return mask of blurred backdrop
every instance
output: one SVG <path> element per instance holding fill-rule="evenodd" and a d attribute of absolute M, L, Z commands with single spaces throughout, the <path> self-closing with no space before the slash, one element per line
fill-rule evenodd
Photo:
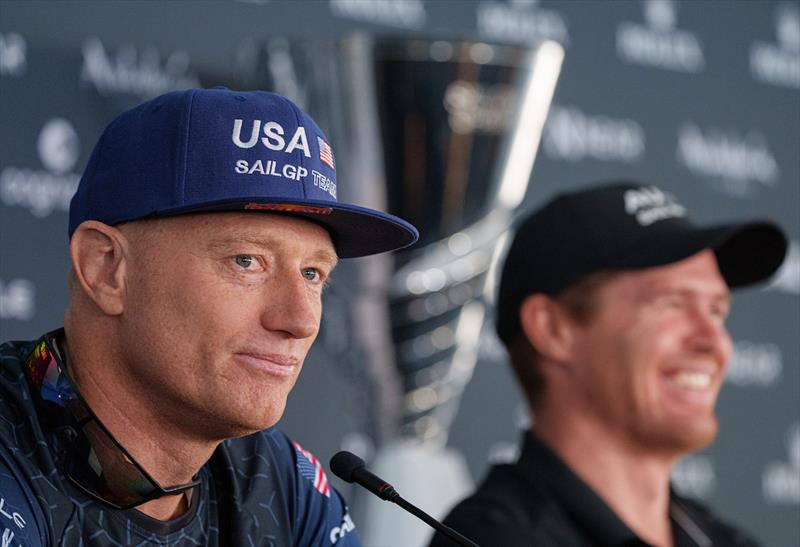
<path fill-rule="evenodd" d="M 0 339 L 29 339 L 61 324 L 66 298 L 68 204 L 89 154 L 103 127 L 119 112 L 161 92 L 194 86 L 276 90 L 306 107 L 332 139 L 337 159 L 340 198 L 385 207 L 412 220 L 422 229 L 420 247 L 399 254 L 342 263 L 328 292 L 322 328 L 280 426 L 324 461 L 343 447 L 381 464 L 381 472 L 412 500 L 438 514 L 451 501 L 430 498 L 431 475 L 408 473 L 408 462 L 423 462 L 448 480 L 435 486 L 456 496 L 469 490 L 491 463 L 512 459 L 527 417 L 492 327 L 492 268 L 500 256 L 509 219 L 565 189 L 593 182 L 627 178 L 653 183 L 676 194 L 703 221 L 759 216 L 779 221 L 791 239 L 789 258 L 771 283 L 736 293 L 729 324 L 736 350 L 719 403 L 721 434 L 710 448 L 681 462 L 673 475 L 676 489 L 702 499 L 770 547 L 800 545 L 800 38 L 800 5 L 796 2 L 680 2 L 669 0 L 612 2 L 525 0 L 438 1 L 408 0 L 52 2 L 0 1 Z M 357 493 L 338 483 L 355 504 L 361 532 L 372 546 L 393 543 L 369 527 L 382 520 Z M 398 508 L 389 519 L 403 522 Z"/>

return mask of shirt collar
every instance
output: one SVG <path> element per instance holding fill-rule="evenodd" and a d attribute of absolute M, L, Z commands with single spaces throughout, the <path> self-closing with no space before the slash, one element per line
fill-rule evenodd
<path fill-rule="evenodd" d="M 590 487 L 572 471 L 554 451 L 528 430 L 523 436 L 523 448 L 517 464 L 523 474 L 536 484 L 543 484 L 587 535 L 597 540 L 599 544 L 613 546 L 644 546 L 648 545 L 636 535 Z M 689 545 L 700 547 L 711 547 L 712 541 L 704 531 L 689 515 L 680 498 L 670 489 L 670 515 L 675 545 L 679 547 Z"/>
<path fill-rule="evenodd" d="M 581 528 L 587 536 L 594 538 L 601 545 L 646 545 L 619 518 L 597 494 L 570 469 L 558 456 L 555 452 L 530 432 L 526 432 L 524 436 L 523 447 L 518 463 L 522 473 L 538 484 L 545 484 L 550 493 L 557 498 L 560 504 Z"/>

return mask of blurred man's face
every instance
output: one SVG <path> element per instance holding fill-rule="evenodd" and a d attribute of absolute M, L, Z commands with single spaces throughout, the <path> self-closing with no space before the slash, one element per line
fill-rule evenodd
<path fill-rule="evenodd" d="M 337 260 L 328 231 L 312 222 L 293 217 L 252 213 L 216 213 L 179 216 L 123 226 L 131 244 L 125 313 L 122 318 L 123 357 L 129 389 L 138 390 L 169 419 L 206 438 L 225 438 L 256 431 L 275 424 L 283 413 L 286 400 L 320 327 L 322 290 Z"/>
<path fill-rule="evenodd" d="M 619 274 L 598 289 L 596 310 L 590 320 L 576 328 L 575 380 L 588 409 L 608 428 L 609 433 L 640 448 L 663 448 L 669 451 L 685 452 L 701 448 L 714 440 L 718 427 L 714 407 L 732 349 L 732 342 L 724 324 L 729 308 L 729 290 L 720 274 L 713 252 L 706 250 L 682 261 L 664 266 Z"/>

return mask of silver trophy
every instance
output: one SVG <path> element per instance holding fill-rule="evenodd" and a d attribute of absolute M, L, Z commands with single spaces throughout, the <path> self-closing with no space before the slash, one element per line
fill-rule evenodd
<path fill-rule="evenodd" d="M 402 494 L 436 517 L 472 489 L 472 481 L 461 454 L 446 446 L 449 429 L 477 360 L 479 343 L 494 284 L 493 272 L 504 250 L 511 217 L 525 195 L 563 57 L 563 48 L 552 41 L 527 48 L 466 41 L 376 38 L 359 35 L 335 41 L 305 41 L 271 40 L 257 58 L 258 74 L 269 74 L 268 86 L 302 104 L 327 131 L 336 153 L 343 198 L 404 217 L 420 229 L 420 242 L 409 250 L 352 261 L 328 298 L 326 314 L 338 317 L 336 325 L 323 324 L 323 345 L 338 356 L 341 372 L 363 387 L 354 410 L 363 420 L 363 428 L 376 450 L 370 462 L 376 473 L 402 485 Z M 369 496 L 357 504 L 361 536 L 367 545 L 420 545 L 430 535 L 426 527 L 387 504 Z"/>

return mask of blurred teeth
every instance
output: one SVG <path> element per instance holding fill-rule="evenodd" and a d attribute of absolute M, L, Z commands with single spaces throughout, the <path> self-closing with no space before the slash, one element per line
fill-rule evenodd
<path fill-rule="evenodd" d="M 682 372 L 672 377 L 671 379 L 673 383 L 692 389 L 704 389 L 710 386 L 711 382 L 711 375 L 706 373 L 694 372 Z"/>

